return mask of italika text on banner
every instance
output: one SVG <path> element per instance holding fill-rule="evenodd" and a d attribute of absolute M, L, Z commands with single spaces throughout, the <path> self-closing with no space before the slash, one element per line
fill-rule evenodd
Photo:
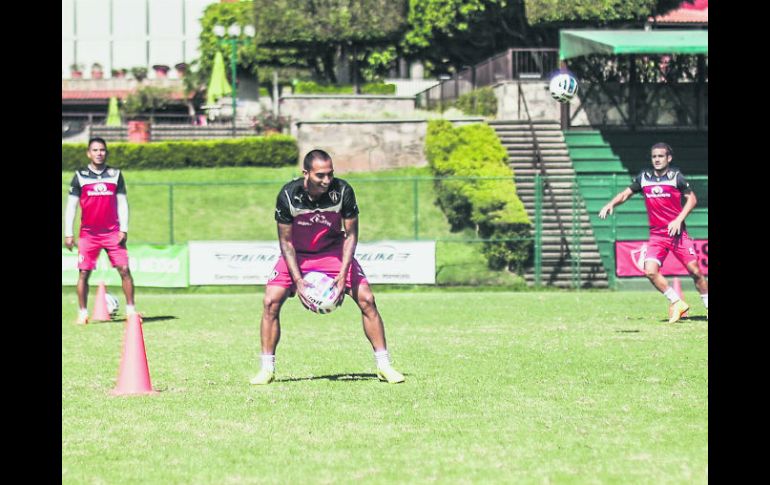
<path fill-rule="evenodd" d="M 281 254 L 277 241 L 189 241 L 190 269 L 190 285 L 266 284 Z M 358 243 L 355 256 L 371 283 L 435 284 L 435 241 L 406 242 L 396 241 L 378 241 L 380 242 Z"/>
<path fill-rule="evenodd" d="M 155 287 L 188 287 L 188 249 L 186 245 L 134 245 L 128 244 L 129 266 L 136 286 Z M 121 279 L 117 271 L 112 266 L 105 251 L 101 251 L 96 268 L 92 273 L 89 281 L 92 286 L 103 280 L 107 286 L 121 286 Z M 78 278 L 78 258 L 77 247 L 71 252 L 62 247 L 62 285 L 76 285 Z"/>
<path fill-rule="evenodd" d="M 648 241 L 616 241 L 615 248 L 616 276 L 621 277 L 631 277 L 644 276 L 644 261 L 647 256 L 647 249 Z M 689 274 L 685 267 L 673 254 L 669 253 L 662 265 L 661 272 L 665 276 L 685 276 Z M 704 275 L 708 275 L 708 240 L 696 239 L 694 242 L 694 249 L 700 268 Z"/>

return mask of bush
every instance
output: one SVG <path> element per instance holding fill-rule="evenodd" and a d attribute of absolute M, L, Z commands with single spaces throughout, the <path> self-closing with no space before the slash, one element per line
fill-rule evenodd
<path fill-rule="evenodd" d="M 297 81 L 294 86 L 294 94 L 354 94 L 354 86 L 350 84 L 341 84 L 337 85 L 319 84 L 313 81 Z M 395 84 L 375 83 L 366 83 L 361 86 L 361 94 L 373 94 L 390 95 L 395 94 L 396 88 Z"/>
<path fill-rule="evenodd" d="M 516 194 L 516 189 L 511 170 L 507 165 L 507 153 L 492 129 L 488 125 L 474 124 L 456 128 L 446 120 L 429 120 L 425 144 L 426 156 L 434 175 L 453 178 L 436 180 L 437 201 L 453 229 L 473 228 L 479 237 L 493 240 L 483 244 L 482 252 L 487 259 L 488 266 L 493 269 L 507 269 L 522 274 L 532 255 L 531 224 L 523 204 Z M 470 177 L 502 177 L 486 179 L 471 179 Z M 494 239 L 512 239 L 508 241 L 494 241 Z"/>
<path fill-rule="evenodd" d="M 479 115 L 487 117 L 494 117 L 497 113 L 497 99 L 491 87 L 484 87 L 467 93 L 460 96 L 455 103 L 455 107 L 461 110 L 465 115 Z"/>
<path fill-rule="evenodd" d="M 109 156 L 108 161 L 109 165 L 127 169 L 167 169 L 197 167 L 244 166 L 278 167 L 296 165 L 299 158 L 298 148 L 295 138 L 285 135 L 275 135 L 267 137 L 251 137 L 235 139 L 192 141 L 177 141 L 142 143 L 108 142 Z M 62 170 L 74 170 L 84 167 L 88 161 L 86 157 L 87 146 L 84 142 L 77 144 L 62 144 Z"/>

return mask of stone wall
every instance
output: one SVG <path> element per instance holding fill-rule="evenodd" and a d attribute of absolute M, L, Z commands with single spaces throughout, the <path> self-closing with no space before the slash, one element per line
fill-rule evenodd
<path fill-rule="evenodd" d="M 501 120 L 526 120 L 527 117 L 523 102 L 519 103 L 518 87 L 520 83 L 528 106 L 530 115 L 533 120 L 561 120 L 561 105 L 550 96 L 547 80 L 524 80 L 522 81 L 506 81 L 493 86 L 493 90 L 498 100 L 498 111 L 496 117 Z M 574 125 L 590 124 L 587 119 L 584 111 L 581 111 L 573 121 Z M 570 111 L 575 112 L 574 108 Z"/>
<path fill-rule="evenodd" d="M 415 96 L 347 95 L 290 95 L 279 97 L 279 109 L 282 116 L 290 117 L 293 121 L 299 121 L 323 119 L 367 119 L 387 117 L 397 118 L 407 117 L 415 111 Z"/>
<path fill-rule="evenodd" d="M 297 122 L 293 127 L 293 135 L 297 138 L 300 157 L 297 164 L 300 165 L 306 153 L 314 149 L 326 150 L 333 158 L 335 171 L 340 173 L 364 171 L 373 171 L 404 167 L 418 167 L 427 165 L 424 150 L 424 144 L 427 127 L 427 120 L 402 119 L 382 121 L 334 121 L 322 120 Z M 472 119 L 450 120 L 456 125 L 483 122 L 481 117 Z"/>

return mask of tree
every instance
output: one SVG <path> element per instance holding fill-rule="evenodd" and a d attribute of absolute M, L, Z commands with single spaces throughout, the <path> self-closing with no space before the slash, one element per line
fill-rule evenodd
<path fill-rule="evenodd" d="M 358 94 L 361 65 L 374 49 L 392 46 L 400 40 L 406 27 L 406 0 L 253 0 L 254 4 L 258 45 L 262 47 L 275 47 L 294 50 L 297 56 L 303 57 L 319 79 L 331 82 L 337 82 L 337 67 L 345 68 L 346 61 L 351 61 L 350 71 Z"/>
<path fill-rule="evenodd" d="M 663 13 L 677 6 L 682 0 L 409 0 L 408 29 L 397 49 L 400 54 L 412 59 L 422 59 L 435 74 L 445 73 L 458 70 L 467 65 L 473 65 L 510 47 L 558 47 L 560 28 L 641 26 L 648 16 Z"/>

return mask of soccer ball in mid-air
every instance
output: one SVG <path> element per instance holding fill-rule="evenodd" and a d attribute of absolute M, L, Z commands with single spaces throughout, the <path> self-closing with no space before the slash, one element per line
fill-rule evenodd
<path fill-rule="evenodd" d="M 302 278 L 311 285 L 306 287 L 303 295 L 307 302 L 300 299 L 304 306 L 315 313 L 326 314 L 335 310 L 338 306 L 335 302 L 338 295 L 338 288 L 333 284 L 334 280 L 325 274 L 318 272 L 308 272 Z"/>
<path fill-rule="evenodd" d="M 118 312 L 119 308 L 119 303 L 118 299 L 114 296 L 106 292 L 105 296 L 107 309 L 110 315 L 114 315 Z"/>
<path fill-rule="evenodd" d="M 573 76 L 567 73 L 560 73 L 553 77 L 550 82 L 549 87 L 551 95 L 554 99 L 561 103 L 567 103 L 574 97 L 578 90 L 578 82 Z"/>

